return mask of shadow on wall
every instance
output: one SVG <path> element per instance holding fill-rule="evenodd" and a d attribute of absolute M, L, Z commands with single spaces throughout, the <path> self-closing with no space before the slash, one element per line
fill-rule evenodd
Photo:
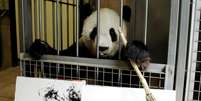
<path fill-rule="evenodd" d="M 11 44 L 11 40 L 10 25 L 10 19 L 8 15 L 4 15 L 6 16 L 1 16 L 0 21 L 0 63 L 1 67 L 6 68 L 9 67 L 13 66 L 12 65 L 12 59 Z M 0 68 L 0 70 L 1 69 L 3 68 Z"/>
<path fill-rule="evenodd" d="M 2 32 L 0 27 L 0 70 L 2 66 Z M 1 17 L 0 19 L 0 25 L 1 23 Z"/>
<path fill-rule="evenodd" d="M 1 40 L 1 36 L 0 35 L 0 68 L 2 65 L 2 45 L 1 44 L 2 44 Z M 1 31 L 0 33 L 1 34 Z"/>

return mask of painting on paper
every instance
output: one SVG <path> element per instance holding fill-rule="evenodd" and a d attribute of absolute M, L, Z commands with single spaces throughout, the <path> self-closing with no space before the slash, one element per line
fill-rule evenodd
<path fill-rule="evenodd" d="M 59 80 L 36 78 L 21 77 L 17 77 L 16 84 L 15 101 L 81 101 L 81 91 L 82 87 L 86 85 L 85 81 L 73 81 Z"/>

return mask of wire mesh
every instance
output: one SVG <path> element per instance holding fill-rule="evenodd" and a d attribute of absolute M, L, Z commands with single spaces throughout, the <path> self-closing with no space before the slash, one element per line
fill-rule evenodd
<path fill-rule="evenodd" d="M 200 101 L 201 99 L 201 67 L 200 69 L 201 63 L 201 55 L 200 51 L 198 51 L 197 52 L 197 61 L 195 62 L 196 64 L 196 70 L 193 72 L 191 73 L 194 73 L 195 77 L 194 76 L 194 81 L 191 83 L 194 84 L 192 93 L 193 95 L 193 101 Z M 200 44 L 198 46 L 198 50 L 199 50 Z"/>
<path fill-rule="evenodd" d="M 21 66 L 21 71 L 23 75 L 23 76 L 30 77 L 50 78 L 56 79 L 75 80 L 86 80 L 87 84 L 97 85 L 110 86 L 129 87 L 142 88 L 142 86 L 136 73 L 132 70 L 127 69 L 105 68 L 100 66 L 96 67 L 81 65 L 67 64 L 63 63 L 45 62 L 36 60 L 32 60 L 22 59 L 20 61 L 22 65 Z M 164 89 L 165 78 L 166 74 L 162 72 L 160 73 L 142 72 L 150 87 L 151 88 L 160 89 Z"/>

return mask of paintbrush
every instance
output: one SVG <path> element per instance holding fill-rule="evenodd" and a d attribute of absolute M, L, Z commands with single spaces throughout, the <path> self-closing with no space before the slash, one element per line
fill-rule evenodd
<path fill-rule="evenodd" d="M 146 81 L 138 67 L 135 62 L 130 59 L 129 60 L 129 61 L 133 68 L 136 72 L 136 74 L 137 74 L 139 78 L 141 83 L 142 83 L 142 85 L 145 90 L 146 97 L 146 101 L 157 101 L 151 92 L 149 87 Z M 124 46 L 128 45 L 127 44 L 127 41 L 125 37 L 123 32 L 121 31 L 121 27 L 119 28 L 120 36 L 121 38 Z"/>

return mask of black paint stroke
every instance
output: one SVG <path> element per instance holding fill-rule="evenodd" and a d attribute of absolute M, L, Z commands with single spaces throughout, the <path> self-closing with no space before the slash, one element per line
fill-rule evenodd
<path fill-rule="evenodd" d="M 38 91 L 38 95 L 43 97 L 44 101 L 81 101 L 80 91 L 76 91 L 75 88 L 75 86 L 71 86 L 65 90 L 63 91 L 65 92 L 60 91 L 53 86 L 48 86 L 50 87 L 45 87 L 41 89 Z M 61 93 L 59 95 L 59 92 L 63 92 Z"/>

